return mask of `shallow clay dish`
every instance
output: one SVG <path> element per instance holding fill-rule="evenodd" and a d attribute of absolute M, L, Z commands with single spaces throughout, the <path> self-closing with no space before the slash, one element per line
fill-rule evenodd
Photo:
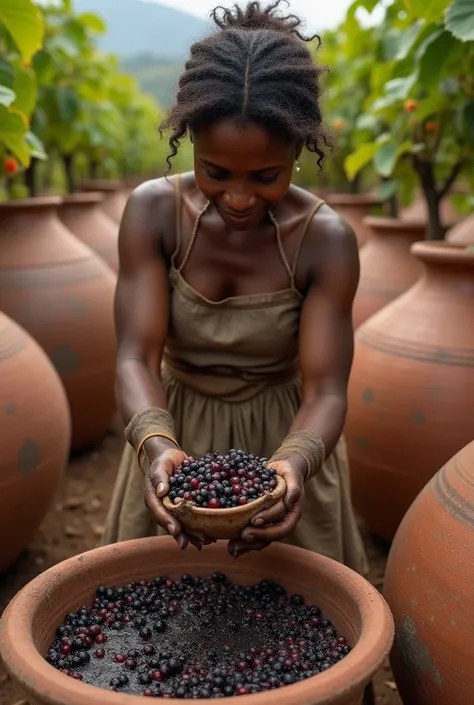
<path fill-rule="evenodd" d="M 272 506 L 285 494 L 286 484 L 282 476 L 276 475 L 277 486 L 273 491 L 268 492 L 249 504 L 228 509 L 213 509 L 198 507 L 190 501 L 183 500 L 178 504 L 173 504 L 169 497 L 165 497 L 163 501 L 165 508 L 172 513 L 188 528 L 196 532 L 213 539 L 234 539 L 239 538 L 243 530 L 254 516 L 264 509 L 268 509 Z"/>
<path fill-rule="evenodd" d="M 181 551 L 171 537 L 153 537 L 102 547 L 69 559 L 45 571 L 31 582 L 11 601 L 0 620 L 0 654 L 4 664 L 14 680 L 21 688 L 31 705 L 145 705 L 145 698 L 105 690 L 74 680 L 49 665 L 43 657 L 54 638 L 56 629 L 63 621 L 65 614 L 92 603 L 98 584 L 122 586 L 134 579 L 151 579 L 164 574 L 175 580 L 186 573 L 198 576 L 208 576 L 217 570 L 226 574 L 229 579 L 238 584 L 254 584 L 264 578 L 277 581 L 289 591 L 301 594 L 309 604 L 317 604 L 339 632 L 347 637 L 352 650 L 344 659 L 325 672 L 301 682 L 271 692 L 230 697 L 222 701 L 231 705 L 335 705 L 361 705 L 365 687 L 384 662 L 393 642 L 393 622 L 388 606 L 376 588 L 349 568 L 333 560 L 297 547 L 276 543 L 261 552 L 254 552 L 235 560 L 229 555 L 225 542 L 216 543 L 200 551 Z M 214 705 L 215 699 L 203 699 L 197 702 L 203 705 Z M 190 700 L 174 699 L 175 705 L 188 705 Z"/>

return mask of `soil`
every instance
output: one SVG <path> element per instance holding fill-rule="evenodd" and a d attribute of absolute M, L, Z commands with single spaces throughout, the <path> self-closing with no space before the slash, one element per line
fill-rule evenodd
<path fill-rule="evenodd" d="M 72 556 L 97 546 L 102 533 L 106 514 L 123 446 L 123 433 L 118 421 L 113 426 L 100 447 L 92 452 L 71 459 L 55 501 L 31 545 L 9 571 L 0 576 L 0 615 L 11 598 L 28 582 L 44 570 Z M 375 678 L 376 705 L 402 705 L 387 663 Z M 370 581 L 380 589 L 382 584 L 387 552 L 367 538 L 366 542 L 371 564 Z M 0 705 L 28 705 L 20 692 L 6 674 L 0 661 Z"/>

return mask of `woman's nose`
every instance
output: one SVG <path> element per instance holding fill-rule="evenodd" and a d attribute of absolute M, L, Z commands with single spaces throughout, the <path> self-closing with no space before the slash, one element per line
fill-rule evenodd
<path fill-rule="evenodd" d="M 224 193 L 224 201 L 228 209 L 237 213 L 243 213 L 252 209 L 256 202 L 256 198 L 255 194 L 244 188 L 235 188 Z"/>

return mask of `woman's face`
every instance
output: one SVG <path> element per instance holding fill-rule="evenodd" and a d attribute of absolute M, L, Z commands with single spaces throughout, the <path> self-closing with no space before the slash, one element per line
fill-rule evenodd
<path fill-rule="evenodd" d="M 270 208 L 276 205 L 287 193 L 291 180 L 296 154 L 296 146 L 268 131 L 262 126 L 252 122 L 240 123 L 231 119 L 217 122 L 196 132 L 193 137 L 196 184 L 206 198 L 214 204 L 225 224 L 232 229 L 241 231 L 250 230 L 258 226 L 266 216 Z"/>

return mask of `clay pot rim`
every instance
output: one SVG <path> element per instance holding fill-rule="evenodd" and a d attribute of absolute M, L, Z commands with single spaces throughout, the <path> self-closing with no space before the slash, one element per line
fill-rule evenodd
<path fill-rule="evenodd" d="M 82 573 L 92 552 L 95 560 L 94 572 L 100 572 L 100 564 L 119 563 L 121 557 L 130 552 L 141 552 L 146 556 L 157 552 L 158 546 L 175 546 L 172 537 L 151 537 L 102 547 L 71 558 L 45 571 L 23 588 L 8 605 L 0 623 L 0 650 L 3 661 L 11 674 L 22 677 L 20 683 L 27 695 L 37 696 L 50 705 L 81 705 L 85 702 L 97 703 L 98 689 L 62 674 L 44 660 L 34 645 L 31 633 L 31 626 L 42 607 L 53 599 L 55 586 L 61 573 L 67 572 L 80 583 Z M 319 705 L 331 705 L 336 697 L 346 697 L 360 690 L 379 669 L 392 646 L 394 637 L 394 624 L 388 605 L 378 590 L 364 578 L 345 566 L 329 558 L 298 548 L 282 544 L 274 544 L 265 550 L 273 554 L 276 561 L 292 558 L 306 564 L 310 561 L 316 572 L 330 574 L 354 600 L 362 623 L 361 635 L 353 650 L 340 662 L 327 671 L 304 681 L 281 689 L 271 697 L 281 705 L 294 705 L 296 695 L 300 705 L 311 705 L 317 698 Z M 143 696 L 133 696 L 101 690 L 100 705 L 143 705 Z M 202 573 L 215 571 L 216 560 L 212 561 L 212 554 L 223 549 L 219 543 L 206 547 L 210 559 L 202 567 Z M 244 696 L 239 696 L 246 705 L 263 705 L 265 693 Z M 144 561 L 143 578 L 151 577 L 155 571 Z M 214 699 L 201 699 L 202 705 L 213 705 Z M 175 705 L 186 705 L 189 701 L 176 698 Z"/>
<path fill-rule="evenodd" d="M 427 226 L 423 221 L 411 218 L 409 219 L 394 218 L 385 216 L 364 216 L 363 223 L 374 230 L 387 231 L 393 231 L 401 234 L 405 231 L 410 230 L 415 230 L 420 232 L 420 238 L 423 239 L 426 232 Z"/>
<path fill-rule="evenodd" d="M 331 192 L 324 197 L 329 206 L 347 205 L 348 206 L 371 206 L 382 205 L 383 201 L 375 195 L 368 193 L 355 194 Z"/>
<path fill-rule="evenodd" d="M 410 249 L 411 253 L 421 261 L 428 264 L 437 264 L 470 265 L 474 266 L 474 249 L 472 245 L 463 244 L 459 244 L 443 241 L 425 241 L 414 243 Z"/>
<path fill-rule="evenodd" d="M 65 195 L 62 199 L 62 205 L 85 205 L 89 204 L 93 205 L 102 203 L 105 199 L 105 194 L 102 192 L 97 191 L 97 192 L 90 191 L 90 192 L 77 193 Z"/>
<path fill-rule="evenodd" d="M 286 483 L 282 477 L 278 475 L 276 477 L 277 486 L 271 492 L 267 492 L 250 504 L 230 508 L 218 509 L 199 507 L 186 500 L 182 500 L 179 504 L 173 504 L 167 495 L 163 501 L 166 509 L 171 512 L 179 514 L 181 509 L 185 508 L 192 514 L 198 517 L 225 518 L 238 518 L 247 515 L 253 516 L 264 507 L 268 508 L 271 506 L 283 496 L 286 490 Z M 270 505 L 270 497 L 272 501 Z"/>
<path fill-rule="evenodd" d="M 125 188 L 122 181 L 118 180 L 96 179 L 98 180 L 85 180 L 81 182 L 80 187 L 80 192 L 112 192 L 119 191 Z"/>
<path fill-rule="evenodd" d="M 60 206 L 63 200 L 61 196 L 39 196 L 27 198 L 14 199 L 0 203 L 0 209 L 6 210 L 42 208 L 51 208 Z"/>

